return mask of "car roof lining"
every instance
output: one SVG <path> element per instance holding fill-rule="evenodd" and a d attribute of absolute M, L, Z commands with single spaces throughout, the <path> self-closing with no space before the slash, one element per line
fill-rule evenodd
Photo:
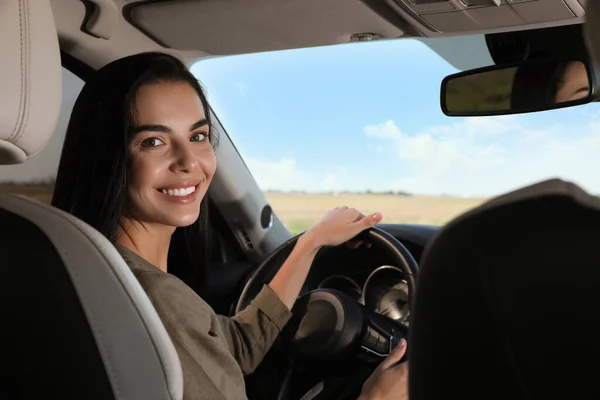
<path fill-rule="evenodd" d="M 492 0 L 487 0 L 489 5 L 466 8 L 460 0 L 440 0 L 436 3 L 414 4 L 407 0 L 352 1 L 344 0 L 296 0 L 292 1 L 264 0 L 227 1 L 213 0 L 197 1 L 191 0 L 140 0 L 127 7 L 127 19 L 160 43 L 169 47 L 182 49 L 199 48 L 213 55 L 234 54 L 346 43 L 350 41 L 353 34 L 370 33 L 379 38 L 387 39 L 416 36 L 431 37 L 443 37 L 448 35 L 503 32 L 524 29 L 533 29 L 564 24 L 580 23 L 584 13 L 583 8 L 577 0 L 536 0 L 495 6 Z"/>
<path fill-rule="evenodd" d="M 412 5 L 416 0 L 276 0 L 81 0 L 52 0 L 62 49 L 96 69 L 115 59 L 141 51 L 161 50 L 180 55 L 189 63 L 205 57 L 339 44 L 357 40 L 357 35 L 370 34 L 373 39 L 391 39 L 401 37 L 437 38 L 535 29 L 547 27 L 582 23 L 584 15 L 582 0 L 542 0 L 520 1 L 510 5 L 504 0 L 500 7 L 493 6 L 493 0 L 488 0 L 492 6 L 465 8 L 462 0 L 439 0 L 435 3 Z M 445 21 L 436 27 L 434 21 Z"/>

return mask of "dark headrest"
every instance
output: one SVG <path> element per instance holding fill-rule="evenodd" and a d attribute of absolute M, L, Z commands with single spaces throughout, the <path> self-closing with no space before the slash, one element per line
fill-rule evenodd
<path fill-rule="evenodd" d="M 410 378 L 410 400 L 434 400 L 451 398 L 488 400 L 600 398 L 600 225 L 600 199 L 589 195 L 576 185 L 560 180 L 550 180 L 499 197 L 456 219 L 441 231 L 425 252 L 418 279 L 409 340 Z"/>

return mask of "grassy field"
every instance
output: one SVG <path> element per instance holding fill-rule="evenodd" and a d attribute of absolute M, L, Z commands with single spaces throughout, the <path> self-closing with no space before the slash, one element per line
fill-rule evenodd
<path fill-rule="evenodd" d="M 329 210 L 335 207 L 344 205 L 354 207 L 364 213 L 379 212 L 383 214 L 383 223 L 410 223 L 442 225 L 458 215 L 482 203 L 485 199 L 468 199 L 447 197 L 406 196 L 371 194 L 342 194 L 338 195 L 326 194 L 301 194 L 267 193 L 267 197 L 274 210 L 288 228 L 294 233 L 307 229 Z"/>
<path fill-rule="evenodd" d="M 449 197 L 406 196 L 396 195 L 370 194 L 313 194 L 291 193 L 267 193 L 266 197 L 277 214 L 292 233 L 298 233 L 306 229 L 316 222 L 329 210 L 337 206 L 348 206 L 355 207 L 364 213 L 368 213 L 377 211 L 382 213 L 384 217 L 383 223 L 412 223 L 442 225 L 454 217 L 482 203 L 486 199 L 469 199 Z M 51 199 L 52 188 L 48 186 L 0 186 L 0 192 L 10 192 L 23 194 L 47 202 Z"/>

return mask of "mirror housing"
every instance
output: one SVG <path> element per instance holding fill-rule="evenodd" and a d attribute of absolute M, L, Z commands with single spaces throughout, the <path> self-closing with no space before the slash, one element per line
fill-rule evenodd
<path fill-rule="evenodd" d="M 462 72 L 447 76 L 441 83 L 441 105 L 443 113 L 448 116 L 492 116 L 535 112 L 586 104 L 596 100 L 596 92 L 595 88 L 596 78 L 594 68 L 590 61 L 581 59 L 538 59 L 503 65 L 496 65 Z"/>

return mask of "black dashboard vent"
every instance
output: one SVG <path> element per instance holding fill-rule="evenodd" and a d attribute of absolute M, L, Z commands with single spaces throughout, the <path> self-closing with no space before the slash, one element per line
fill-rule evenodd
<path fill-rule="evenodd" d="M 246 251 L 250 251 L 254 250 L 254 246 L 248 234 L 244 228 L 240 226 L 239 225 L 237 230 L 238 234 L 238 237 L 242 245 Z"/>

